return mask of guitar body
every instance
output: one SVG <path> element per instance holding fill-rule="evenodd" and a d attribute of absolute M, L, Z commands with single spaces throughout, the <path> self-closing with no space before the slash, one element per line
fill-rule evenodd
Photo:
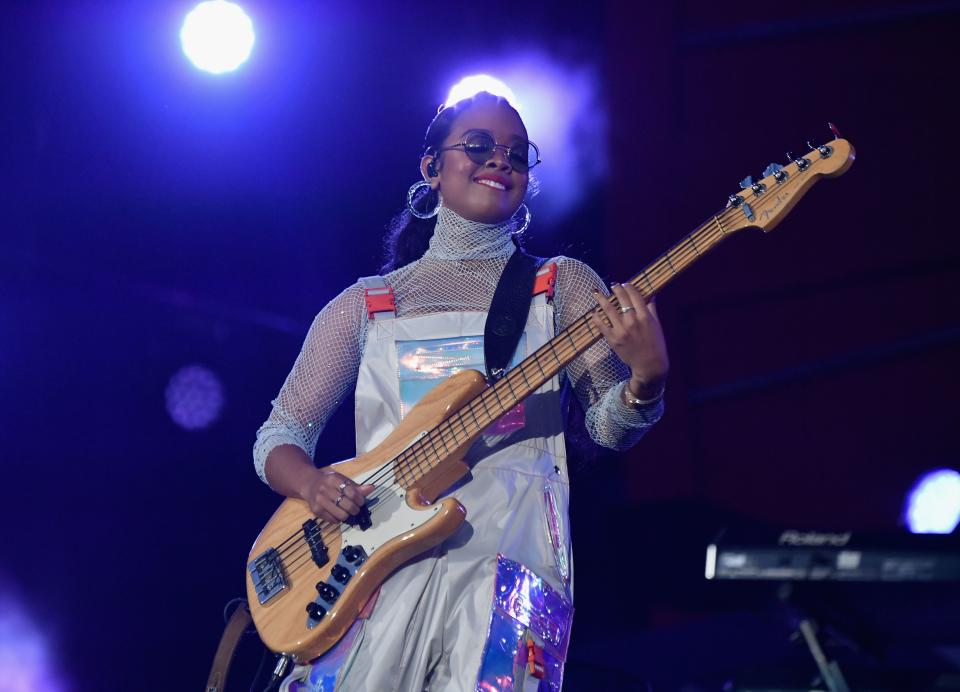
<path fill-rule="evenodd" d="M 462 461 L 471 441 L 444 449 L 445 458 L 425 474 L 390 463 L 406 449 L 487 387 L 484 376 L 470 369 L 452 376 L 429 392 L 382 443 L 366 454 L 330 466 L 360 484 L 378 475 L 378 488 L 368 499 L 372 524 L 365 529 L 349 524 L 326 526 L 321 538 L 329 559 L 319 566 L 304 538 L 306 524 L 317 519 L 303 500 L 285 499 L 256 540 L 249 555 L 246 582 L 252 617 L 262 640 L 273 651 L 291 655 L 299 662 L 309 661 L 327 651 L 344 635 L 378 587 L 402 563 L 444 541 L 458 529 L 467 514 L 463 506 L 452 497 L 433 505 L 437 497 L 470 470 Z M 271 548 L 277 552 L 276 560 L 271 556 L 255 583 L 256 561 L 270 555 Z M 326 584 L 340 592 L 334 598 L 323 599 L 317 584 Z M 326 611 L 320 618 L 311 618 L 305 608 L 313 602 Z M 346 547 L 363 549 L 362 563 L 343 554 Z M 332 573 L 337 566 L 350 573 L 345 584 Z M 392 469 L 385 481 L 385 466 Z M 276 589 L 276 578 L 282 582 L 282 588 Z"/>

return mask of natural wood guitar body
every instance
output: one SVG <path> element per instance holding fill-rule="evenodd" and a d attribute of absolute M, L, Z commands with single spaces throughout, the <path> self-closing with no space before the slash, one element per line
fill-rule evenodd
<path fill-rule="evenodd" d="M 398 484 L 404 487 L 406 504 L 415 511 L 431 513 L 419 526 L 405 531 L 398 527 L 396 535 L 372 552 L 349 580 L 334 605 L 314 628 L 307 629 L 305 607 L 317 597 L 316 583 L 329 579 L 335 560 L 343 546 L 339 526 L 323 539 L 332 559 L 319 568 L 308 557 L 286 567 L 287 588 L 265 604 L 260 604 L 249 568 L 246 575 L 247 593 L 254 622 L 263 641 L 271 650 L 292 655 L 299 662 L 310 660 L 332 647 L 349 628 L 380 584 L 402 563 L 440 543 L 455 532 L 465 518 L 465 509 L 457 500 L 449 498 L 436 505 L 430 503 L 470 470 L 461 460 L 473 438 L 465 443 L 451 446 L 443 460 L 423 476 L 403 467 L 409 460 L 398 463 Z M 397 428 L 376 448 L 356 458 L 331 465 L 340 473 L 358 482 L 396 458 L 425 432 L 433 429 L 487 386 L 481 373 L 472 370 L 462 372 L 439 384 L 416 405 Z M 250 552 L 248 563 L 271 547 L 279 545 L 302 532 L 303 523 L 315 518 L 305 502 L 288 498 L 280 506 L 257 538 Z M 372 512 L 372 519 L 377 522 L 377 512 Z"/>

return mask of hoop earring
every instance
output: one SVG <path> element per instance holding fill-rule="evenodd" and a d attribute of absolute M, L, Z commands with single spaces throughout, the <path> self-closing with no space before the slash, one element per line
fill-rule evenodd
<path fill-rule="evenodd" d="M 411 186 L 408 191 L 406 205 L 409 212 L 418 219 L 428 219 L 437 215 L 442 205 L 442 200 L 438 192 L 437 196 L 437 203 L 433 208 L 427 211 L 418 210 L 414 205 L 415 201 L 421 200 L 428 196 L 433 190 L 431 185 L 426 181 L 421 180 Z M 419 193 L 425 186 L 429 191 L 421 195 L 416 199 Z"/>
<path fill-rule="evenodd" d="M 520 235 L 524 233 L 531 223 L 532 215 L 528 207 L 525 203 L 521 203 L 521 205 L 511 218 L 516 222 L 517 213 L 519 213 L 522 208 L 523 216 L 522 215 L 523 221 L 519 228 L 513 231 L 513 235 Z"/>

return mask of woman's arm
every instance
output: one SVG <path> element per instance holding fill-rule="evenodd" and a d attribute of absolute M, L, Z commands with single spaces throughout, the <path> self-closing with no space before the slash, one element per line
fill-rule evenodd
<path fill-rule="evenodd" d="M 633 370 L 615 353 L 607 339 L 600 340 L 567 366 L 566 373 L 585 412 L 586 427 L 592 439 L 604 447 L 621 450 L 631 447 L 659 420 L 663 412 L 662 391 L 668 365 L 659 323 L 648 321 L 657 317 L 654 309 L 644 306 L 647 311 L 643 316 L 645 323 L 638 327 L 635 321 L 628 333 L 619 332 L 608 337 L 619 342 L 618 348 L 625 349 L 634 366 Z M 597 306 L 596 291 L 607 297 L 609 292 L 598 275 L 586 263 L 560 256 L 558 262 L 557 292 L 555 297 L 558 330 L 564 329 L 584 314 Z"/>
<path fill-rule="evenodd" d="M 254 460 L 258 475 L 278 493 L 307 501 L 315 513 L 325 519 L 343 521 L 350 514 L 355 514 L 363 503 L 364 487 L 357 486 L 343 476 L 329 469 L 317 469 L 312 460 L 319 436 L 331 415 L 355 385 L 366 328 L 366 316 L 363 287 L 358 283 L 347 289 L 331 301 L 315 318 L 293 367 L 273 404 L 270 416 L 258 431 L 254 449 Z"/>

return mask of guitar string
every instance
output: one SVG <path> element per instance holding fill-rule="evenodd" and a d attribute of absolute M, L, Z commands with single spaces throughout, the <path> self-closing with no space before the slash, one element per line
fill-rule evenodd
<path fill-rule="evenodd" d="M 452 420 L 463 418 L 462 414 L 479 402 L 484 409 L 484 413 L 489 420 L 483 425 L 490 425 L 497 417 L 490 414 L 483 399 L 496 398 L 498 407 L 504 408 L 494 388 L 490 387 L 482 391 L 452 416 L 439 424 L 426 436 L 393 459 L 389 460 L 367 480 L 367 484 L 373 484 L 377 488 L 367 499 L 379 499 L 395 493 L 391 486 L 378 486 L 376 481 L 383 481 L 392 470 L 396 484 L 418 480 L 423 474 L 416 474 L 426 462 L 429 471 L 437 466 L 428 459 L 439 452 L 437 442 L 444 446 L 445 456 L 450 454 L 446 446 L 447 441 L 462 444 L 458 439 L 458 433 L 452 429 Z M 736 207 L 729 206 L 713 216 L 653 261 L 648 268 L 630 280 L 646 298 L 647 290 L 639 283 L 643 280 L 656 292 L 671 279 L 727 235 L 741 228 L 725 229 L 720 219 L 730 222 L 743 211 L 742 206 Z M 549 351 L 563 350 L 564 355 L 557 360 L 562 361 L 569 356 L 575 357 L 589 346 L 579 346 L 575 341 L 585 327 L 590 338 L 585 344 L 593 340 L 593 328 L 587 319 L 590 314 L 601 314 L 600 308 L 593 308 L 579 318 L 534 353 L 527 361 L 539 365 L 539 358 Z M 753 198 L 754 203 L 773 190 L 782 190 L 794 184 L 812 170 L 810 166 L 804 171 L 794 171 L 784 182 L 766 190 Z M 344 522 L 335 523 L 320 521 L 318 525 L 321 540 L 328 539 L 340 531 Z M 281 548 L 300 537 L 307 549 L 299 556 L 290 556 L 287 549 L 277 551 L 287 554 L 285 559 L 299 561 L 299 557 L 310 556 L 310 546 L 300 532 L 292 535 L 280 544 Z M 510 390 L 512 396 L 522 400 L 551 378 L 547 377 L 535 387 L 527 386 L 527 392 L 518 398 L 509 382 L 504 387 Z M 699 234 L 709 245 L 701 251 L 694 240 Z M 554 342 L 563 341 L 564 336 L 574 342 L 572 349 L 564 342 L 558 350 Z M 608 302 L 615 306 L 619 303 L 614 295 L 608 297 Z M 396 473 L 398 462 L 411 462 L 400 470 Z M 665 279 L 661 286 L 653 286 L 654 280 Z M 678 271 L 673 264 L 674 260 L 683 264 Z M 516 373 L 522 369 L 523 363 L 511 372 Z M 711 221 L 720 221 L 721 227 L 716 227 Z M 480 434 L 483 428 L 479 427 L 473 434 Z M 463 441 L 469 440 L 470 434 L 466 434 Z M 461 422 L 461 426 L 466 433 L 466 425 Z M 512 379 L 525 379 L 522 375 Z M 370 509 L 371 516 L 376 507 Z M 450 437 L 444 436 L 449 431 Z"/>

